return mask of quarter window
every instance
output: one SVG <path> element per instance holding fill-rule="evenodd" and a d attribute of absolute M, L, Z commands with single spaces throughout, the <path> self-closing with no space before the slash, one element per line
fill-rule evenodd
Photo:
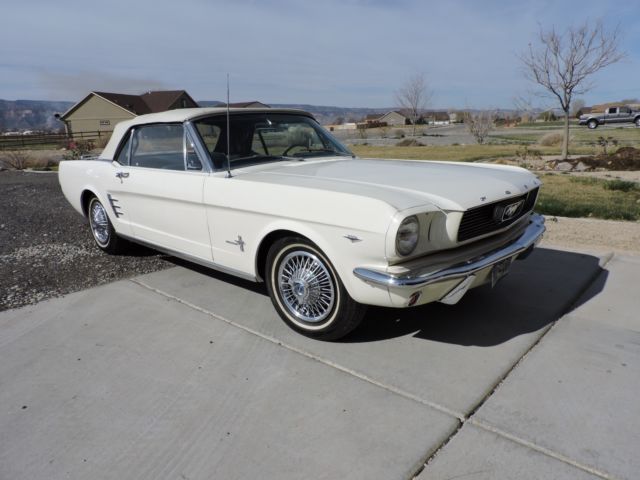
<path fill-rule="evenodd" d="M 122 165 L 129 165 L 130 148 L 131 144 L 131 136 L 132 138 L 131 132 L 127 132 L 127 140 L 126 142 L 119 152 L 115 160 Z"/>

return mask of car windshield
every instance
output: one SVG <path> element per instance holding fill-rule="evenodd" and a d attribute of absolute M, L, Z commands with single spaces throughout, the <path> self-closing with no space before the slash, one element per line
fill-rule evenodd
<path fill-rule="evenodd" d="M 313 119 L 304 115 L 277 113 L 234 113 L 230 115 L 229 149 L 231 169 L 269 162 L 288 160 L 301 160 L 325 156 L 352 156 L 351 152 L 327 132 Z M 226 169 L 227 139 L 227 120 L 225 115 L 218 115 L 193 121 L 195 126 L 208 150 L 216 170 Z"/>

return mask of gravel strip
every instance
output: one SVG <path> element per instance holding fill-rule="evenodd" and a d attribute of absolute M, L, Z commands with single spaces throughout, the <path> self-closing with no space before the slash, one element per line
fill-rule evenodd
<path fill-rule="evenodd" d="M 39 301 L 113 281 L 170 267 L 172 264 L 163 259 L 170 258 L 141 247 L 134 247 L 129 255 L 110 256 L 99 250 L 93 241 L 86 220 L 68 204 L 61 191 L 56 173 L 33 173 L 6 171 L 0 173 L 0 311 L 35 303 Z"/>

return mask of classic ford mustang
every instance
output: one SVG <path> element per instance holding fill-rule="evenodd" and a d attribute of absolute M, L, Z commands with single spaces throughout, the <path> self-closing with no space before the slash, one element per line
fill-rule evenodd
<path fill-rule="evenodd" d="M 527 170 L 508 166 L 443 162 L 358 159 L 318 124 L 310 114 L 299 110 L 267 109 L 206 109 L 175 110 L 142 116 L 118 124 L 106 148 L 98 159 L 61 162 L 58 176 L 65 196 L 77 211 L 87 217 L 96 244 L 107 253 L 119 253 L 131 240 L 206 266 L 255 281 L 264 281 L 275 309 L 288 325 L 307 336 L 336 340 L 354 329 L 363 317 L 365 306 L 410 307 L 436 301 L 454 305 L 470 288 L 497 281 L 507 273 L 513 260 L 527 256 L 544 233 L 544 218 L 533 211 L 541 181 Z"/>

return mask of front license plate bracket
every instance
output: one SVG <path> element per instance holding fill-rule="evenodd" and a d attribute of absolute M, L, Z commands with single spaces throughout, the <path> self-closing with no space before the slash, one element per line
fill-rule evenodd
<path fill-rule="evenodd" d="M 505 259 L 500 261 L 494 265 L 491 271 L 491 281 L 492 289 L 497 283 L 497 282 L 507 275 L 510 269 L 513 259 L 512 257 Z"/>

